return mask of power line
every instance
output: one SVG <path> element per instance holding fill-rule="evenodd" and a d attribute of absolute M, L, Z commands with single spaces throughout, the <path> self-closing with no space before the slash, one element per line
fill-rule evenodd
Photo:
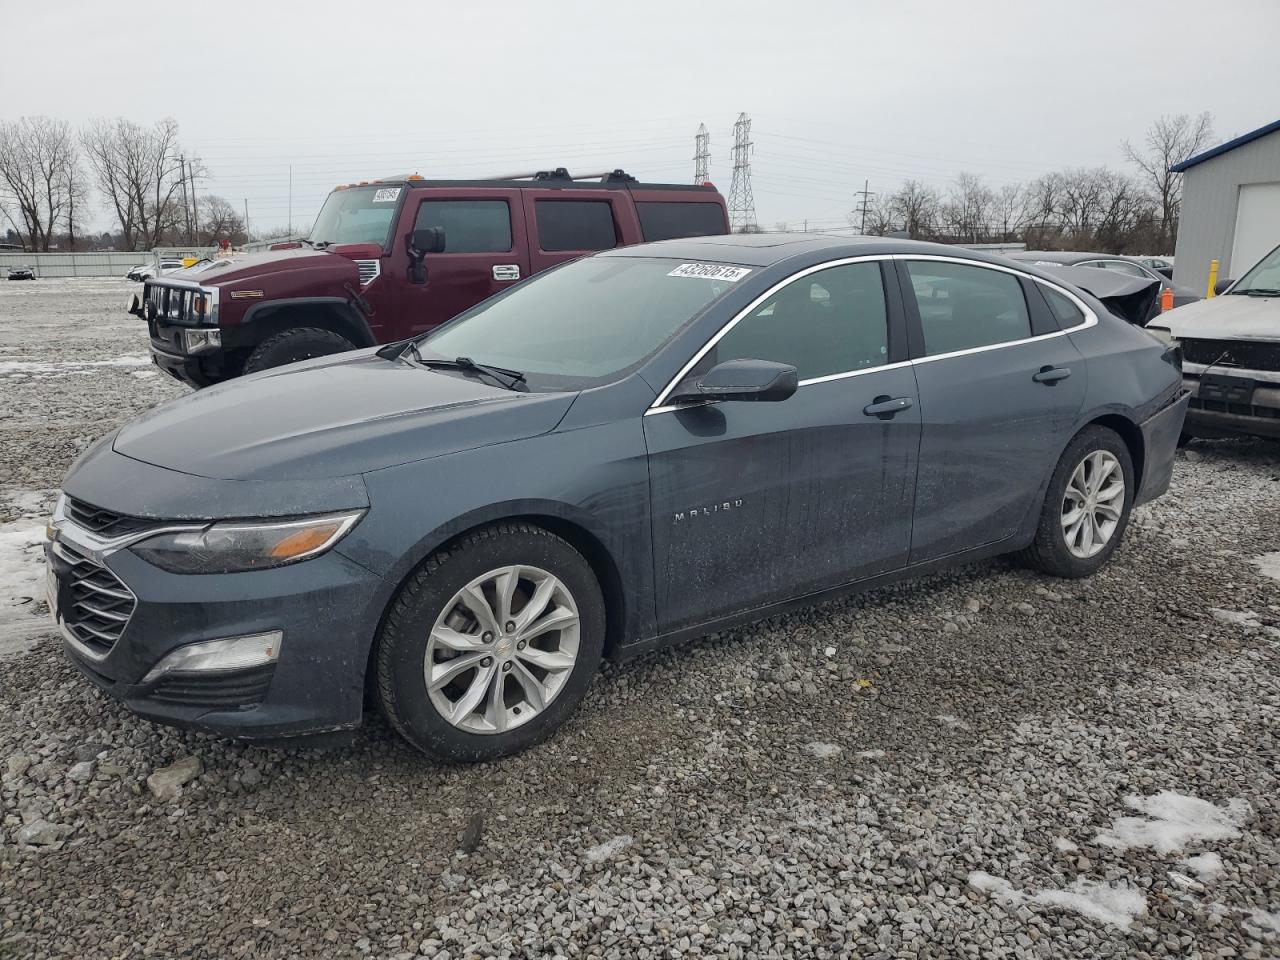
<path fill-rule="evenodd" d="M 751 119 L 743 111 L 734 125 L 733 171 L 729 201 L 730 225 L 732 229 L 739 232 L 757 228 L 755 207 L 751 182 L 750 156 L 752 145 L 750 138 Z"/>
<path fill-rule="evenodd" d="M 699 185 L 709 180 L 709 161 L 710 157 L 709 146 L 710 136 L 704 122 L 699 127 L 695 139 L 695 165 L 694 184 Z"/>

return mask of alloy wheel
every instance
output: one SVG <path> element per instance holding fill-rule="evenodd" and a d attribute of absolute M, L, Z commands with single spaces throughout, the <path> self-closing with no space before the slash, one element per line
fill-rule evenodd
<path fill-rule="evenodd" d="M 1072 474 L 1064 495 L 1061 514 L 1062 529 L 1068 551 L 1080 560 L 1092 558 L 1105 549 L 1117 530 L 1124 509 L 1125 487 L 1124 472 L 1118 459 L 1107 450 L 1095 450 L 1085 456 Z"/>
<path fill-rule="evenodd" d="M 551 573 L 533 566 L 515 565 L 492 570 L 465 585 L 446 605 L 433 626 L 425 654 L 424 675 L 431 703 L 447 722 L 464 731 L 480 734 L 499 734 L 529 722 L 545 710 L 565 686 L 576 662 L 579 646 L 580 619 L 577 604 L 567 586 Z"/>

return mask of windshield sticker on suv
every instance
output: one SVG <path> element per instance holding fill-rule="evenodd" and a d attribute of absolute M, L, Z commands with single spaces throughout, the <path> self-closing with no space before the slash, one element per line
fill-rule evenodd
<path fill-rule="evenodd" d="M 375 193 L 372 202 L 376 203 L 393 202 L 397 200 L 399 196 L 401 188 L 380 188 Z"/>
<path fill-rule="evenodd" d="M 737 267 L 717 264 L 685 263 L 670 271 L 668 276 L 679 277 L 691 277 L 736 282 L 752 272 L 750 268 Z"/>

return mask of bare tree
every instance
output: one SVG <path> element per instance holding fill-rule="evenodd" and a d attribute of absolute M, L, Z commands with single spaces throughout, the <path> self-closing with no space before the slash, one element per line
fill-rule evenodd
<path fill-rule="evenodd" d="M 1172 239 L 1176 234 L 1176 225 L 1180 209 L 1183 175 L 1169 170 L 1172 166 L 1201 151 L 1212 141 L 1212 115 L 1206 111 L 1193 118 L 1186 114 L 1160 117 L 1148 130 L 1142 148 L 1136 148 L 1126 140 L 1122 145 L 1126 158 L 1140 169 L 1142 178 L 1158 205 L 1161 222 L 1158 232 L 1161 253 L 1172 252 Z"/>
<path fill-rule="evenodd" d="M 889 199 L 889 208 L 909 237 L 916 239 L 932 235 L 936 230 L 940 198 L 936 189 L 913 180 L 907 180 Z"/>
<path fill-rule="evenodd" d="M 865 207 L 865 216 L 862 204 L 855 208 L 846 216 L 850 225 L 856 231 L 865 231 L 865 235 L 872 236 L 884 236 L 891 232 L 895 229 L 893 215 L 888 202 L 877 199 L 867 200 Z"/>
<path fill-rule="evenodd" d="M 1023 230 L 1027 219 L 1027 191 L 1021 184 L 1007 184 L 994 195 L 992 201 L 992 224 L 998 228 L 997 242 L 1013 241 Z"/>
<path fill-rule="evenodd" d="M 941 217 L 949 232 L 957 239 L 975 243 L 984 240 L 988 231 L 987 225 L 994 200 L 992 192 L 982 181 L 980 176 L 962 171 L 958 176 L 946 202 L 941 209 Z"/>
<path fill-rule="evenodd" d="M 182 200 L 184 167 L 178 142 L 178 125 L 173 119 L 164 119 L 147 128 L 121 118 L 112 121 L 99 119 L 82 130 L 82 140 L 90 167 L 107 202 L 119 222 L 124 245 L 131 249 L 155 247 L 185 219 L 186 213 Z"/>
<path fill-rule="evenodd" d="M 234 245 L 242 244 L 247 240 L 243 218 L 231 202 L 220 196 L 210 194 L 199 197 L 200 222 L 199 241 L 202 245 L 211 245 L 225 239 Z"/>
<path fill-rule="evenodd" d="M 76 144 L 68 123 L 36 115 L 9 122 L 0 122 L 0 187 L 9 202 L 5 206 L 5 215 L 24 236 L 32 250 L 49 250 L 54 232 L 74 199 L 75 171 L 77 164 Z"/>

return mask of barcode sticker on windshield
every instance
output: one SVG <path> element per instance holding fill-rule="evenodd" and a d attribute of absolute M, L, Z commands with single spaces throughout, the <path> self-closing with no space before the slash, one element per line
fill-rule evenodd
<path fill-rule="evenodd" d="M 372 202 L 376 203 L 393 202 L 397 200 L 400 193 L 400 188 L 384 188 L 376 190 Z"/>
<path fill-rule="evenodd" d="M 668 276 L 679 277 L 689 277 L 720 280 L 735 282 L 743 278 L 751 272 L 751 268 L 746 268 L 716 264 L 686 263 L 669 272 Z"/>

